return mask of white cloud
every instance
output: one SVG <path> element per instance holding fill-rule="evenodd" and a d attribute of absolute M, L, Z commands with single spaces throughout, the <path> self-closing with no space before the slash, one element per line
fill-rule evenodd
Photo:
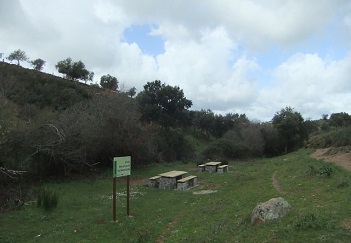
<path fill-rule="evenodd" d="M 277 111 L 286 106 L 292 106 L 306 117 L 310 117 L 316 119 L 320 118 L 322 114 L 329 114 L 342 111 L 351 112 L 346 100 L 351 100 L 351 85 L 348 79 L 351 74 L 351 55 L 347 56 L 345 59 L 337 61 L 323 59 L 316 54 L 309 54 L 297 53 L 280 65 L 273 71 L 272 76 L 274 81 L 271 85 L 261 92 L 259 99 L 260 103 L 256 105 L 263 108 L 266 101 Z"/>
<path fill-rule="evenodd" d="M 157 57 L 157 61 L 160 75 L 172 85 L 178 85 L 184 89 L 185 93 L 195 100 L 197 108 L 208 108 L 217 109 L 222 106 L 228 106 L 228 103 L 242 103 L 250 99 L 250 95 L 254 92 L 252 81 L 247 77 L 248 73 L 257 68 L 255 62 L 244 57 L 238 57 L 234 60 L 237 55 L 237 45 L 228 36 L 226 30 L 222 27 L 214 29 L 202 31 L 200 41 L 183 41 L 167 41 L 165 47 L 165 53 Z"/>

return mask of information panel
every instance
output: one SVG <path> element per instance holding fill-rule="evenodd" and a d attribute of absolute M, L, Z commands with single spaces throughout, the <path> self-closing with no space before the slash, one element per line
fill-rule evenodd
<path fill-rule="evenodd" d="M 131 175 L 131 156 L 126 156 L 124 157 L 114 157 L 113 164 L 113 177 L 121 177 Z"/>

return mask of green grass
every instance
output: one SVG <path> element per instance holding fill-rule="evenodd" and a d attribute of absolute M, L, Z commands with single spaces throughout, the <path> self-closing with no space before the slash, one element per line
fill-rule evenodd
<path fill-rule="evenodd" d="M 159 164 L 148 167 L 148 169 L 132 171 L 132 180 L 147 178 L 171 170 L 186 170 L 190 174 L 198 176 L 199 186 L 188 191 L 164 190 L 149 188 L 143 185 L 135 185 L 131 187 L 131 217 L 126 216 L 125 178 L 119 178 L 117 185 L 117 223 L 112 223 L 112 180 L 110 170 L 99 179 L 61 183 L 46 183 L 45 187 L 56 192 L 59 197 L 57 208 L 47 212 L 36 206 L 35 198 L 21 210 L 1 215 L 0 222 L 0 242 L 154 242 L 158 241 L 173 242 L 348 242 L 351 238 L 351 174 L 334 165 L 313 159 L 307 155 L 313 150 L 300 150 L 300 151 L 276 158 L 259 160 L 253 163 L 229 163 L 230 172 L 226 174 L 197 173 L 194 163 L 177 163 Z M 288 215 L 276 223 L 268 224 L 251 225 L 251 212 L 256 205 L 274 197 L 283 197 L 291 204 L 292 210 Z M 326 166 L 332 169 L 331 177 L 325 177 L 317 173 L 311 173 L 311 165 L 317 170 Z M 211 189 L 218 191 L 210 194 L 196 195 L 192 192 Z M 281 193 L 272 185 L 272 177 L 274 173 L 280 187 Z"/>

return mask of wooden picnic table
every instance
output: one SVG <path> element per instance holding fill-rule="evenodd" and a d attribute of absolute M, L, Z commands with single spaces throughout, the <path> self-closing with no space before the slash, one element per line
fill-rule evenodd
<path fill-rule="evenodd" d="M 209 163 L 205 163 L 205 170 L 209 172 L 217 172 L 217 167 L 221 165 L 223 163 L 221 162 L 207 162 Z"/>
<path fill-rule="evenodd" d="M 158 175 L 162 177 L 159 180 L 159 188 L 162 189 L 175 189 L 177 186 L 177 180 L 181 179 L 188 173 L 184 171 L 170 171 L 165 173 L 160 174 Z"/>
<path fill-rule="evenodd" d="M 175 171 L 170 171 L 165 173 L 159 174 L 161 177 L 170 177 L 170 178 L 182 176 L 188 173 L 184 171 L 177 171 L 173 170 Z"/>

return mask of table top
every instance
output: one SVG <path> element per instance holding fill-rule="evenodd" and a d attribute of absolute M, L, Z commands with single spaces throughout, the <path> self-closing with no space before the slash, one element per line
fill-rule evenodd
<path fill-rule="evenodd" d="M 171 177 L 171 178 L 180 176 L 188 173 L 184 171 L 170 171 L 165 173 L 159 174 L 159 175 L 163 177 Z"/>
<path fill-rule="evenodd" d="M 220 165 L 223 163 L 221 162 L 209 162 L 204 165 L 215 166 Z"/>

